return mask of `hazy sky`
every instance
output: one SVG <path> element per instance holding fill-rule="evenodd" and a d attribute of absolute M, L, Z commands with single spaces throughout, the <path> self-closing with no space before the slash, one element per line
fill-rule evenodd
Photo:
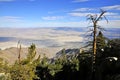
<path fill-rule="evenodd" d="M 109 20 L 109 21 L 108 25 L 105 21 L 101 21 L 100 24 L 101 25 L 105 27 L 119 27 L 120 29 L 120 0 L 0 0 L 0 27 L 85 27 L 89 25 L 89 23 L 90 22 L 86 21 L 86 15 L 91 14 L 98 14 L 100 11 L 100 9 L 103 9 L 107 11 L 106 16 Z"/>

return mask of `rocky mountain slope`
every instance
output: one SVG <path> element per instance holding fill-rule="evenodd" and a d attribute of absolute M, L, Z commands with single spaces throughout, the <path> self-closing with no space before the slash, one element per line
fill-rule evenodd
<path fill-rule="evenodd" d="M 64 49 L 66 55 L 69 57 L 69 56 L 73 56 L 74 54 L 78 55 L 76 54 L 80 53 L 81 50 L 77 48 L 72 49 L 68 49 L 56 48 L 37 48 L 36 50 L 37 54 L 36 55 L 36 59 L 40 54 L 41 58 L 44 56 L 48 57 L 49 58 L 60 58 L 58 57 L 62 56 L 63 52 Z M 10 47 L 12 48 L 8 48 L 4 50 L 0 50 L 0 58 L 2 58 L 10 64 L 13 64 L 18 58 L 19 53 L 19 49 L 15 47 Z M 22 48 L 20 54 L 21 52 L 21 59 L 27 58 L 26 57 L 28 53 L 28 48 Z"/>
<path fill-rule="evenodd" d="M 4 50 L 0 50 L 0 58 L 2 58 L 10 64 L 13 64 L 18 58 L 19 51 L 18 48 L 12 47 L 10 48 L 8 48 Z M 56 54 L 58 52 L 62 49 L 60 48 L 37 48 L 36 50 L 37 54 L 36 55 L 36 59 L 40 54 L 41 58 L 44 56 L 44 55 L 49 58 L 53 58 Z M 27 56 L 28 52 L 28 48 L 22 48 L 21 51 L 21 59 L 23 59 Z"/>

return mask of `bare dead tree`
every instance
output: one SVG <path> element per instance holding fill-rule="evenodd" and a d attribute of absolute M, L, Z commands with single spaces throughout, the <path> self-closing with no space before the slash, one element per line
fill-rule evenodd
<path fill-rule="evenodd" d="M 93 14 L 95 15 L 91 14 L 87 15 L 87 20 L 91 21 L 89 22 L 93 24 L 92 25 L 91 27 L 93 27 L 92 31 L 93 37 L 93 47 L 92 45 L 93 49 L 92 47 L 93 51 L 92 49 L 93 53 L 93 62 L 95 62 L 96 52 L 97 47 L 96 46 L 97 38 L 96 38 L 98 30 L 98 29 L 103 30 L 105 29 L 103 28 L 102 27 L 98 25 L 98 22 L 104 19 L 108 22 L 108 21 L 104 14 L 107 12 L 103 10 L 102 9 L 100 14 Z"/>
<path fill-rule="evenodd" d="M 103 28 L 102 27 L 98 25 L 98 22 L 104 19 L 108 22 L 108 21 L 104 14 L 107 12 L 103 10 L 99 10 L 102 11 L 98 14 L 91 14 L 87 15 L 87 20 L 91 21 L 89 22 L 92 23 L 92 26 L 90 26 L 90 30 L 88 31 L 92 32 L 88 34 L 90 34 L 90 37 L 91 35 L 93 40 L 90 42 L 90 45 L 92 45 L 92 56 L 93 54 L 91 61 L 92 59 L 91 69 L 91 73 L 89 77 L 90 80 L 96 79 L 95 78 L 95 73 L 94 75 L 96 68 L 95 67 L 96 57 L 97 43 L 97 36 L 98 30 L 101 31 L 103 31 L 105 29 Z M 89 47 L 89 44 L 88 45 Z"/>
<path fill-rule="evenodd" d="M 21 45 L 19 40 L 17 45 L 18 53 L 18 61 L 20 65 L 21 59 Z"/>

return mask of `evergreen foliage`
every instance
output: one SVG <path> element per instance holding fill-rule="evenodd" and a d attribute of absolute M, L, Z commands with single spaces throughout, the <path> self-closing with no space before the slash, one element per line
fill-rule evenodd
<path fill-rule="evenodd" d="M 120 78 L 120 66 L 119 57 L 118 60 L 114 60 L 114 59 L 110 57 L 118 57 L 120 56 L 119 49 L 120 46 L 119 45 L 120 39 L 115 39 L 107 41 L 107 44 L 104 37 L 102 33 L 100 31 L 97 37 L 98 41 L 100 41 L 98 45 L 97 43 L 99 49 L 103 48 L 104 50 L 105 51 L 97 50 L 97 54 L 101 54 L 101 55 L 96 57 L 96 64 L 93 66 L 95 66 L 94 70 L 95 69 L 94 73 L 91 71 L 93 67 L 92 63 L 92 59 L 91 59 L 93 55 L 92 56 L 91 51 L 84 51 L 81 53 L 77 53 L 77 55 L 70 55 L 66 54 L 66 50 L 64 48 L 61 52 L 61 56 L 57 57 L 59 58 L 50 59 L 45 56 L 42 58 L 41 59 L 39 55 L 37 59 L 35 59 L 36 52 L 36 48 L 34 44 L 31 45 L 28 49 L 28 54 L 26 58 L 22 60 L 21 58 L 20 62 L 20 64 L 18 59 L 14 64 L 8 67 L 7 63 L 4 62 L 3 59 L 0 59 L 0 73 L 5 73 L 5 75 L 0 76 L 0 79 L 3 80 L 97 80 L 119 80 Z"/>
<path fill-rule="evenodd" d="M 97 50 L 99 50 L 103 49 L 107 46 L 106 39 L 101 31 L 100 30 L 97 36 Z"/>
<path fill-rule="evenodd" d="M 34 44 L 32 44 L 28 49 L 28 54 L 26 59 L 21 60 L 20 64 L 19 61 L 15 61 L 17 62 L 12 66 L 10 71 L 11 77 L 12 80 L 32 80 L 38 77 L 35 75 L 36 70 L 36 66 L 37 66 L 40 60 L 40 55 L 36 60 L 35 58 L 36 52 L 36 48 Z"/>

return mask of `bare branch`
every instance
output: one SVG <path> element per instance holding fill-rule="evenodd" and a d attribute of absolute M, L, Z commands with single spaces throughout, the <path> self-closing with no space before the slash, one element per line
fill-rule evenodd
<path fill-rule="evenodd" d="M 101 10 L 101 14 L 100 14 L 95 22 L 99 21 L 101 19 L 104 13 L 105 14 L 107 12 L 101 9 L 99 10 Z"/>
<path fill-rule="evenodd" d="M 99 29 L 101 31 L 105 31 L 105 29 L 98 25 L 97 24 L 97 29 Z"/>
<path fill-rule="evenodd" d="M 108 19 L 103 15 L 104 18 L 107 22 L 108 24 Z"/>
<path fill-rule="evenodd" d="M 90 28 L 94 26 L 89 26 L 86 28 Z"/>

